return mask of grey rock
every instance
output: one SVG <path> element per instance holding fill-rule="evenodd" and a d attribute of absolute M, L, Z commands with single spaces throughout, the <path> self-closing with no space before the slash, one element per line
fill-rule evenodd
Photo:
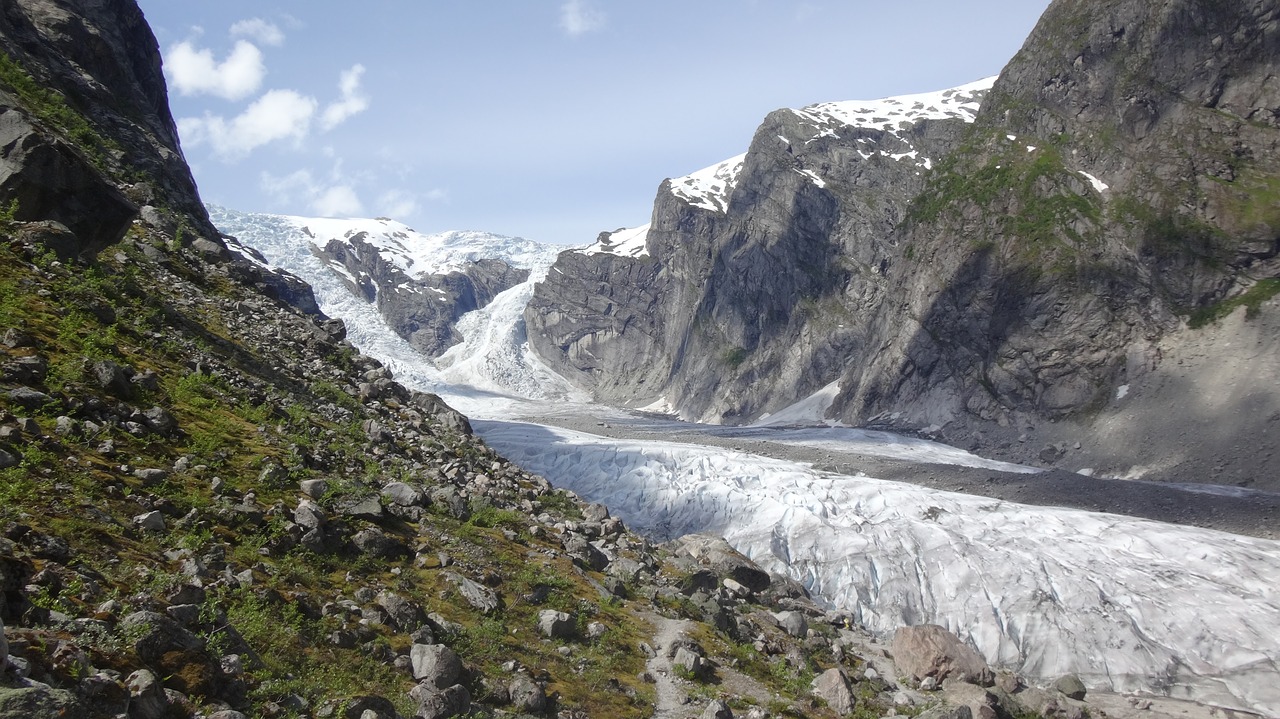
<path fill-rule="evenodd" d="M 143 413 L 147 426 L 153 431 L 159 434 L 166 435 L 170 435 L 178 430 L 178 423 L 175 417 L 171 413 L 160 407 L 152 407 Z"/>
<path fill-rule="evenodd" d="M 26 387 L 19 387 L 8 391 L 8 399 L 14 404 L 30 410 L 37 410 L 44 407 L 53 401 L 52 397 L 42 392 Z"/>
<path fill-rule="evenodd" d="M 9 647 L 4 625 L 2 617 L 0 619 L 0 674 L 3 674 L 8 661 L 9 653 Z"/>
<path fill-rule="evenodd" d="M 328 490 L 328 481 L 323 479 L 310 479 L 302 480 L 299 484 L 300 492 L 310 498 L 317 500 L 323 497 Z"/>
<path fill-rule="evenodd" d="M 89 715 L 83 704 L 70 692 L 57 689 L 41 684 L 33 684 L 28 686 L 15 688 L 0 687 L 0 719 L 86 719 Z"/>
<path fill-rule="evenodd" d="M 755 563 L 733 548 L 722 538 L 709 535 L 690 534 L 671 541 L 670 545 L 674 551 L 688 556 L 705 566 L 717 577 L 728 577 L 754 592 L 760 592 L 769 588 L 772 582 L 770 575 Z"/>
<path fill-rule="evenodd" d="M 696 678 L 702 679 L 708 675 L 711 669 L 709 664 L 703 656 L 687 647 L 681 646 L 676 649 L 673 659 L 673 665 L 684 670 Z"/>
<path fill-rule="evenodd" d="M 429 685 L 437 689 L 444 689 L 461 681 L 464 669 L 461 660 L 453 650 L 442 644 L 431 645 L 413 644 L 410 654 L 414 678 L 422 684 Z"/>
<path fill-rule="evenodd" d="M 409 548 L 401 541 L 386 534 L 378 528 L 369 528 L 356 533 L 351 539 L 360 552 L 375 557 L 390 559 L 409 555 Z"/>
<path fill-rule="evenodd" d="M 178 604 L 164 608 L 167 615 L 184 626 L 192 626 L 198 622 L 201 614 L 201 606 L 192 604 Z"/>
<path fill-rule="evenodd" d="M 298 505 L 293 514 L 293 521 L 300 526 L 308 530 L 314 530 L 323 528 L 327 523 L 327 518 L 322 508 L 314 502 L 307 500 L 302 500 Z"/>
<path fill-rule="evenodd" d="M 495 613 L 501 606 L 501 602 L 498 596 L 494 591 L 467 578 L 451 572 L 446 574 L 445 578 L 451 583 L 458 587 L 460 593 L 465 601 L 475 609 L 486 615 Z"/>
<path fill-rule="evenodd" d="M 402 632 L 409 632 L 422 625 L 426 618 L 425 614 L 419 605 L 391 591 L 383 591 L 378 593 L 374 602 L 386 612 L 392 627 Z"/>
<path fill-rule="evenodd" d="M 917 719 L 973 719 L 973 714 L 968 706 L 943 706 L 930 709 L 918 714 Z"/>
<path fill-rule="evenodd" d="M 381 494 L 396 505 L 404 507 L 422 506 L 426 500 L 425 494 L 419 489 L 402 482 L 392 482 L 382 487 Z"/>
<path fill-rule="evenodd" d="M 823 700 L 837 715 L 844 716 L 852 714 L 856 707 L 857 703 L 848 678 L 840 668 L 833 668 L 825 671 L 813 680 L 812 685 L 813 694 Z"/>
<path fill-rule="evenodd" d="M 423 411 L 446 428 L 464 435 L 470 436 L 473 432 L 468 420 L 465 416 L 451 407 L 435 394 L 427 393 L 413 392 L 410 396 L 409 404 L 414 407 Z"/>
<path fill-rule="evenodd" d="M 345 516 L 372 521 L 379 521 L 385 517 L 385 513 L 378 496 L 366 498 L 347 507 L 342 512 Z"/>
<path fill-rule="evenodd" d="M 523 674 L 514 678 L 509 684 L 507 688 L 510 702 L 514 711 L 519 713 L 540 714 L 546 708 L 547 700 L 544 688 L 528 676 Z"/>
<path fill-rule="evenodd" d="M 1087 693 L 1087 689 L 1081 680 L 1076 675 L 1066 675 L 1056 680 L 1053 685 L 1055 689 L 1071 699 L 1078 700 L 1084 700 Z"/>
<path fill-rule="evenodd" d="M 569 556 L 593 571 L 604 571 L 608 566 L 610 560 L 602 551 L 581 535 L 569 533 L 563 541 L 564 549 Z"/>
<path fill-rule="evenodd" d="M 166 528 L 164 516 L 160 511 L 152 511 L 133 517 L 133 524 L 140 529 L 151 532 L 163 532 Z"/>
<path fill-rule="evenodd" d="M 156 663 L 167 653 L 173 651 L 190 651 L 203 648 L 204 641 L 165 615 L 147 611 L 140 611 L 126 616 L 119 624 L 120 632 L 131 639 L 135 651 L 144 662 Z"/>
<path fill-rule="evenodd" d="M 171 710 L 171 702 L 163 686 L 157 677 L 150 671 L 146 669 L 141 669 L 132 673 L 125 682 L 130 695 L 130 719 L 167 719 Z"/>
<path fill-rule="evenodd" d="M 419 704 L 415 716 L 424 719 L 447 719 L 468 713 L 471 707 L 471 697 L 466 688 L 460 685 L 454 685 L 442 690 L 436 690 L 431 684 L 423 683 L 415 687 L 410 693 L 410 697 Z"/>
<path fill-rule="evenodd" d="M 107 392 L 123 399 L 128 399 L 133 396 L 134 388 L 129 379 L 129 375 L 123 366 L 111 360 L 98 360 L 90 364 L 89 371 L 91 377 L 98 387 Z"/>
<path fill-rule="evenodd" d="M 700 719 L 733 719 L 734 715 L 728 704 L 719 699 L 713 699 L 700 715 Z"/>
<path fill-rule="evenodd" d="M 211 713 L 207 717 L 207 719 L 248 719 L 247 715 L 234 710 L 222 710 Z"/>
<path fill-rule="evenodd" d="M 6 469 L 20 465 L 20 460 L 15 455 L 0 447 L 0 469 Z"/>
<path fill-rule="evenodd" d="M 555 639 L 571 639 L 577 635 L 576 619 L 571 615 L 563 612 L 552 610 L 543 610 L 538 613 L 538 627 L 541 634 L 545 637 Z"/>
<path fill-rule="evenodd" d="M 803 613 L 796 611 L 785 611 L 774 614 L 774 618 L 778 621 L 779 627 L 792 636 L 803 639 L 807 636 L 809 627 L 807 620 Z"/>
<path fill-rule="evenodd" d="M 133 475 L 137 478 L 142 480 L 143 484 L 148 486 L 158 484 L 166 480 L 169 475 L 169 471 L 158 468 L 145 468 L 134 470 Z"/>

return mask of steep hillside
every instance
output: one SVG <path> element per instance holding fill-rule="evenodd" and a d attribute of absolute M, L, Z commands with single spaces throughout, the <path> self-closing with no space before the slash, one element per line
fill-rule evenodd
<path fill-rule="evenodd" d="M 663 183 L 642 255 L 566 254 L 531 302 L 527 317 L 534 345 L 547 361 L 607 401 L 673 410 L 688 420 L 747 423 L 839 381 L 829 418 L 917 431 L 1013 459 L 1121 475 L 1280 487 L 1280 478 L 1265 469 L 1280 412 L 1273 296 L 1280 290 L 1280 92 L 1276 70 L 1279 6 L 1274 2 L 1227 4 L 1198 0 L 1153 4 L 1120 0 L 1056 1 L 973 114 L 963 118 L 892 116 L 885 107 L 839 110 L 840 103 L 774 113 L 765 120 L 736 172 L 703 172 L 723 179 L 712 203 L 679 192 L 699 176 Z M 1222 322 L 1235 309 L 1252 321 Z M 1263 446 L 1258 459 L 1241 448 Z"/>

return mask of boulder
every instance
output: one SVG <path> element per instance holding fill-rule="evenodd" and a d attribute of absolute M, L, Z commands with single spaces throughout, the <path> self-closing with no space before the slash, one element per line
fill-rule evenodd
<path fill-rule="evenodd" d="M 425 494 L 419 489 L 402 482 L 392 482 L 382 487 L 381 494 L 394 504 L 403 507 L 422 506 L 426 500 Z"/>
<path fill-rule="evenodd" d="M 149 611 L 140 611 L 129 615 L 121 621 L 119 627 L 121 634 L 132 639 L 134 648 L 139 657 L 148 664 L 156 664 L 169 652 L 183 652 L 196 650 L 204 647 L 204 641 L 165 615 Z"/>
<path fill-rule="evenodd" d="M 409 554 L 408 548 L 404 543 L 376 528 L 370 528 L 356 533 L 351 539 L 359 551 L 367 555 L 379 558 L 392 559 Z"/>
<path fill-rule="evenodd" d="M 486 615 L 496 612 L 501 606 L 501 602 L 498 596 L 494 591 L 467 578 L 451 572 L 444 575 L 447 580 L 457 586 L 464 600 L 475 609 Z"/>
<path fill-rule="evenodd" d="M 563 612 L 552 610 L 542 610 L 538 616 L 538 624 L 539 630 L 544 637 L 555 639 L 571 639 L 576 635 L 577 627 L 575 618 L 571 615 Z"/>
<path fill-rule="evenodd" d="M 170 715 L 171 702 L 162 684 L 152 672 L 144 668 L 132 673 L 125 682 L 130 696 L 129 715 L 130 719 L 165 719 Z"/>
<path fill-rule="evenodd" d="M 941 626 L 931 625 L 899 628 L 893 638 L 891 652 L 898 669 L 904 674 L 920 679 L 932 677 L 939 682 L 948 678 L 989 687 L 995 676 L 983 658 L 971 648 L 962 643 L 958 637 Z"/>
<path fill-rule="evenodd" d="M 11 689 L 0 686 L 0 719 L 85 719 L 88 715 L 83 705 L 76 701 L 75 695 L 40 684 L 34 684 L 26 687 Z"/>
<path fill-rule="evenodd" d="M 595 571 L 604 571 L 608 566 L 610 561 L 607 556 L 587 540 L 584 536 L 576 534 L 569 534 L 563 541 L 564 549 L 569 556 L 585 567 Z"/>
<path fill-rule="evenodd" d="M 415 644 L 411 649 L 410 655 L 414 677 L 422 685 L 429 685 L 437 689 L 444 689 L 461 681 L 464 669 L 461 660 L 453 650 L 442 644 L 427 645 L 423 644 Z"/>
<path fill-rule="evenodd" d="M 806 637 L 809 629 L 807 620 L 801 612 L 795 611 L 784 611 L 774 614 L 774 617 L 777 621 L 780 628 L 791 636 L 802 639 Z"/>
<path fill-rule="evenodd" d="M 853 695 L 849 680 L 842 670 L 838 668 L 833 668 L 824 672 L 814 679 L 811 685 L 813 694 L 824 701 L 838 716 L 845 716 L 852 714 L 856 706 L 856 699 Z"/>
<path fill-rule="evenodd" d="M 771 583 L 770 575 L 751 560 L 733 548 L 723 538 L 699 534 L 693 534 L 674 539 L 670 544 L 673 550 L 686 555 L 705 565 L 720 578 L 728 577 L 754 592 L 759 592 L 768 589 Z"/>
<path fill-rule="evenodd" d="M 517 713 L 532 714 L 540 714 L 546 707 L 546 696 L 544 688 L 530 677 L 522 674 L 513 679 L 507 687 L 509 697 L 512 707 Z"/>
<path fill-rule="evenodd" d="M 0 202 L 6 205 L 12 200 L 17 200 L 16 219 L 23 221 L 41 221 L 48 230 L 35 233 L 33 237 L 66 260 L 82 254 L 91 254 L 122 239 L 139 208 L 126 198 L 115 185 L 76 148 L 38 128 L 25 113 L 6 102 L 0 108 L 0 146 L 6 149 L 0 156 Z"/>
<path fill-rule="evenodd" d="M 375 603 L 387 613 L 391 626 L 402 632 L 410 632 L 420 627 L 425 620 L 425 614 L 419 605 L 393 592 L 383 591 L 376 596 Z"/>
<path fill-rule="evenodd" d="M 426 683 L 420 684 L 410 691 L 410 697 L 419 704 L 415 716 L 424 719 L 444 719 L 469 713 L 471 705 L 471 698 L 467 689 L 460 685 L 454 685 L 442 690 L 438 690 Z"/>
<path fill-rule="evenodd" d="M 733 712 L 727 703 L 720 699 L 716 699 L 711 701 L 701 714 L 699 719 L 733 719 Z"/>
<path fill-rule="evenodd" d="M 1084 700 L 1086 696 L 1087 690 L 1082 681 L 1076 675 L 1067 675 L 1058 679 L 1053 685 L 1055 689 L 1071 699 L 1078 700 Z"/>
<path fill-rule="evenodd" d="M 687 647 L 681 646 L 676 649 L 672 662 L 674 667 L 681 668 L 695 679 L 703 679 L 710 673 L 711 667 L 703 656 Z"/>
<path fill-rule="evenodd" d="M 99 360 L 92 363 L 89 368 L 89 375 L 99 388 L 119 398 L 128 399 L 133 395 L 134 387 L 129 379 L 129 375 L 123 366 L 111 360 Z"/>
<path fill-rule="evenodd" d="M 974 719 L 972 712 L 968 706 L 942 706 L 927 710 L 918 715 L 916 719 Z"/>

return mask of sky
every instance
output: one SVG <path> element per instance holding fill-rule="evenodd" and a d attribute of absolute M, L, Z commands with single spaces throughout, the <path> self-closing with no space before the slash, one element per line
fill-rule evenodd
<path fill-rule="evenodd" d="M 896 2 L 772 0 L 366 0 L 357 4 L 327 0 L 138 0 L 163 52 L 170 99 L 186 155 L 205 201 L 244 211 L 331 217 L 393 217 L 423 232 L 478 230 L 561 244 L 590 244 L 600 232 L 647 223 L 658 185 L 744 152 L 764 116 L 778 108 L 940 90 L 997 74 L 1020 47 L 1049 0 L 900 0 Z"/>

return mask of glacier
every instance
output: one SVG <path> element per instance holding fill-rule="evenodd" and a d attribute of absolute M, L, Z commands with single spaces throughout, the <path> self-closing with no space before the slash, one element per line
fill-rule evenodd
<path fill-rule="evenodd" d="M 522 320 L 523 306 L 559 251 L 586 251 L 479 233 L 424 235 L 385 220 L 328 220 L 245 213 L 210 206 L 215 226 L 311 284 L 323 313 L 345 320 L 351 342 L 392 369 L 401 384 L 437 394 L 467 414 L 487 442 L 512 460 L 589 500 L 603 503 L 634 528 L 660 539 L 695 531 L 719 533 L 761 565 L 804 583 L 821 603 L 850 612 L 869 630 L 885 633 L 906 624 L 935 623 L 948 627 L 992 661 L 1042 684 L 1074 672 L 1092 689 L 1149 693 L 1267 714 L 1280 713 L 1280 564 L 1280 542 L 1080 510 L 1030 506 L 865 477 L 820 472 L 809 465 L 701 444 L 698 437 L 753 439 L 845 450 L 902 460 L 1028 472 L 1037 470 L 994 462 L 945 445 L 878 432 L 821 425 L 821 411 L 830 401 L 830 387 L 751 428 L 710 427 L 644 416 L 590 403 L 587 396 L 541 364 L 529 349 Z M 310 246 L 357 232 L 382 233 L 383 250 L 416 273 L 438 271 L 476 251 L 531 270 L 529 281 L 508 290 L 458 323 L 463 341 L 432 362 L 387 328 L 373 307 L 350 292 L 333 270 L 310 252 Z M 608 438 L 517 420 L 563 417 L 679 433 L 683 442 Z M 639 228 L 617 238 L 635 249 L 645 229 Z"/>

